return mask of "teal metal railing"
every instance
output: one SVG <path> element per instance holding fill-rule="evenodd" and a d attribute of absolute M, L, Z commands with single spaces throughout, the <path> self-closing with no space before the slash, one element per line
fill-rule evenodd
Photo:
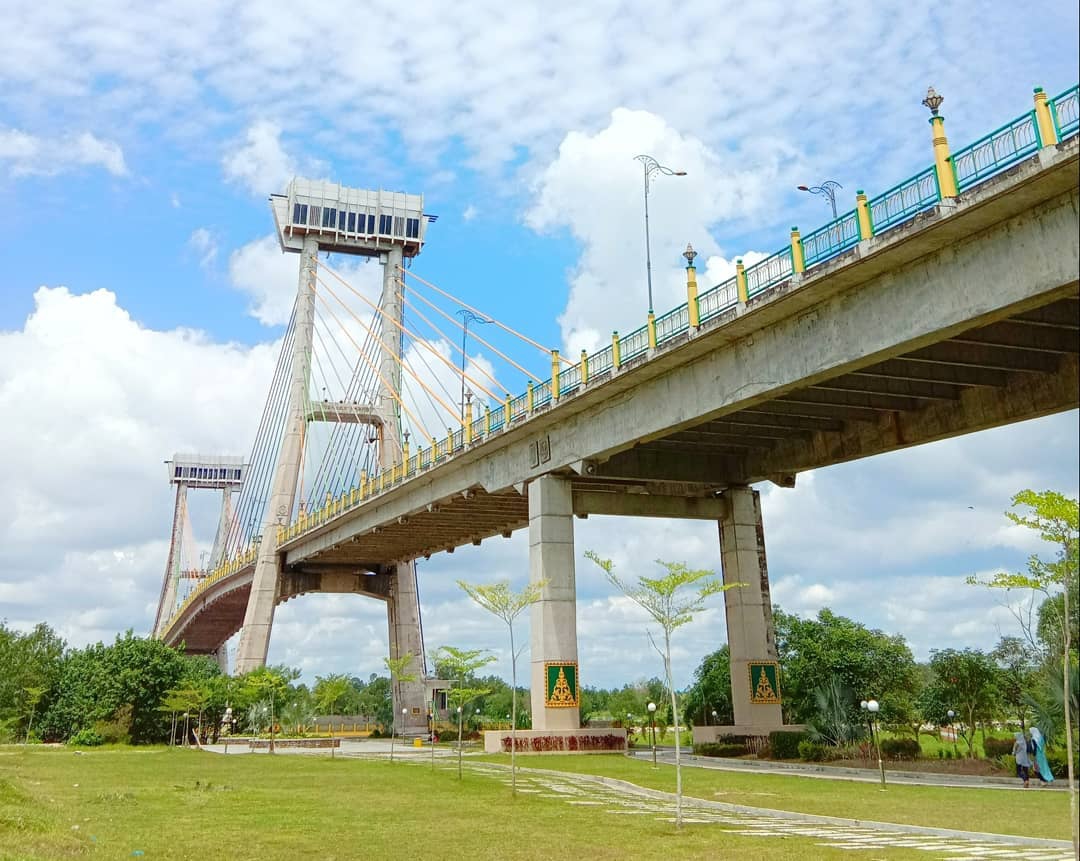
<path fill-rule="evenodd" d="M 966 190 L 1034 154 L 1042 145 L 1034 112 L 1030 111 L 951 155 L 958 190 Z M 936 169 L 932 166 L 868 201 L 873 235 L 878 235 L 937 205 L 942 200 Z M 804 266 L 808 269 L 849 250 L 861 240 L 855 209 L 801 238 Z M 745 270 L 748 297 L 754 297 L 794 277 L 791 244 Z M 528 418 L 530 411 L 528 392 L 510 400 L 509 422 L 503 402 L 491 407 L 490 418 L 481 415 L 472 422 L 473 443 L 499 431 Z M 1060 142 L 1080 132 L 1080 87 L 1075 86 L 1047 101 Z M 431 448 L 417 451 L 398 475 L 398 483 L 447 459 L 466 447 L 464 427 L 437 444 L 437 458 Z M 700 324 L 712 320 L 739 304 L 737 279 L 733 277 L 701 293 L 697 298 Z M 334 513 L 362 503 L 366 491 L 354 489 L 324 508 L 278 533 L 289 539 L 324 521 Z M 661 346 L 689 330 L 689 309 L 685 303 L 655 319 L 657 346 Z M 619 338 L 620 365 L 647 354 L 650 346 L 647 325 Z M 614 369 L 613 346 L 607 345 L 589 358 L 589 381 Z M 581 364 L 560 371 L 560 397 L 571 395 L 582 388 Z M 532 410 L 552 405 L 551 379 L 532 386 Z M 380 481 L 375 477 L 369 481 L 368 496 L 379 491 Z M 392 486 L 388 475 L 381 484 Z"/>
<path fill-rule="evenodd" d="M 748 296 L 752 298 L 770 287 L 789 279 L 793 273 L 792 253 L 790 246 L 779 251 L 746 269 L 747 287 Z"/>
<path fill-rule="evenodd" d="M 1041 147 L 1041 143 L 1034 110 L 981 138 L 972 144 L 952 154 L 951 159 L 958 189 L 962 191 L 1001 171 L 1034 153 Z"/>
<path fill-rule="evenodd" d="M 1050 108 L 1059 141 L 1076 134 L 1080 125 L 1080 87 L 1073 86 L 1050 100 Z"/>
<path fill-rule="evenodd" d="M 808 267 L 837 255 L 857 244 L 860 238 L 856 211 L 852 210 L 834 221 L 803 237 L 802 241 L 805 265 Z"/>
<path fill-rule="evenodd" d="M 936 170 L 933 166 L 868 201 L 873 229 L 875 234 L 894 226 L 939 203 L 941 199 Z"/>

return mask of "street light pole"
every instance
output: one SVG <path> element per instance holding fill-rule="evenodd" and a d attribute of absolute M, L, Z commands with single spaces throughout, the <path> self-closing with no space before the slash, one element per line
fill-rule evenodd
<path fill-rule="evenodd" d="M 883 762 L 881 755 L 879 733 L 875 734 L 875 717 L 880 708 L 879 704 L 876 700 L 872 700 L 860 702 L 860 707 L 864 710 L 868 712 L 868 720 L 877 755 L 877 759 L 879 767 L 881 786 L 881 790 L 885 791 L 886 787 L 885 774 Z"/>
<path fill-rule="evenodd" d="M 463 319 L 462 334 L 461 383 L 460 416 L 463 424 L 465 420 L 465 384 L 466 350 L 469 322 L 484 324 L 492 323 L 494 321 L 467 309 L 462 309 L 456 312 Z"/>
<path fill-rule="evenodd" d="M 651 254 L 649 228 L 649 220 L 648 199 L 650 184 L 650 178 L 657 173 L 669 176 L 685 176 L 686 172 L 672 169 L 660 164 L 653 156 L 641 154 L 633 157 L 642 163 L 644 171 L 644 204 L 645 226 L 647 273 L 648 305 L 648 312 L 653 314 L 653 297 L 651 277 Z"/>
<path fill-rule="evenodd" d="M 951 731 L 953 735 L 954 749 L 954 758 L 958 758 L 957 733 L 955 728 L 954 719 L 956 714 L 954 710 L 950 709 L 947 712 Z"/>
<path fill-rule="evenodd" d="M 655 714 L 657 706 L 654 702 L 649 702 L 647 708 L 649 712 L 650 718 L 652 741 L 652 749 L 653 767 L 657 768 L 656 749 L 655 718 Z"/>
<path fill-rule="evenodd" d="M 831 207 L 832 214 L 835 221 L 838 217 L 837 212 L 835 191 L 843 186 L 837 182 L 832 180 L 827 180 L 819 185 L 811 187 L 804 185 L 797 186 L 798 190 L 825 197 Z"/>

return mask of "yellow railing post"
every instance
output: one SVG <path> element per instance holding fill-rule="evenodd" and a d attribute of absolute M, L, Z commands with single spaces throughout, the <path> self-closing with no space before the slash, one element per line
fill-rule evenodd
<path fill-rule="evenodd" d="M 559 374 L 560 370 L 559 363 L 559 349 L 552 349 L 551 354 L 552 360 L 551 387 L 551 400 L 553 404 L 559 400 Z"/>
<path fill-rule="evenodd" d="M 472 406 L 470 399 L 466 398 L 465 411 L 464 434 L 463 433 L 465 444 L 471 444 L 473 439 L 473 429 Z"/>
<path fill-rule="evenodd" d="M 736 260 L 736 282 L 738 301 L 744 304 L 748 302 L 748 289 L 747 280 L 744 263 L 741 258 Z"/>
<path fill-rule="evenodd" d="M 620 343 L 619 335 L 617 330 L 614 330 L 612 334 L 612 354 L 613 370 L 618 370 L 621 364 Z"/>
<path fill-rule="evenodd" d="M 448 428 L 446 452 L 448 456 L 453 453 L 455 449 L 454 440 L 454 436 L 452 428 L 449 425 Z M 464 440 L 464 431 L 462 436 Z"/>
<path fill-rule="evenodd" d="M 654 312 L 651 309 L 648 313 L 647 322 L 648 345 L 650 350 L 654 350 L 657 345 L 656 325 Z"/>
<path fill-rule="evenodd" d="M 939 191 L 942 198 L 955 198 L 958 194 L 955 173 L 944 128 L 944 118 L 937 113 L 943 98 L 930 87 L 923 102 L 926 107 L 931 110 L 932 115 L 929 121 L 932 133 L 932 142 L 935 160 L 935 172 L 937 177 Z"/>
<path fill-rule="evenodd" d="M 438 458 L 438 445 L 437 441 L 435 437 L 431 437 L 430 441 L 431 445 L 432 459 L 432 465 L 436 462 Z"/>
<path fill-rule="evenodd" d="M 489 405 L 485 405 L 485 436 L 490 436 L 492 431 L 491 418 L 491 411 Z"/>
<path fill-rule="evenodd" d="M 700 318 L 698 300 L 698 288 L 696 278 L 696 268 L 691 257 L 690 261 L 686 268 L 687 276 L 687 296 L 688 318 L 689 325 L 696 330 L 700 325 Z"/>
<path fill-rule="evenodd" d="M 404 435 L 403 442 L 403 479 L 408 473 L 408 467 L 410 455 L 410 448 L 409 433 L 407 430 Z"/>
<path fill-rule="evenodd" d="M 869 208 L 867 196 L 863 190 L 859 189 L 856 194 L 857 212 L 857 217 L 860 240 L 865 240 L 873 237 L 873 228 L 870 208 Z"/>
<path fill-rule="evenodd" d="M 504 420 L 503 425 L 504 429 L 509 425 L 511 418 L 511 396 L 509 393 L 505 393 L 504 402 Z"/>
<path fill-rule="evenodd" d="M 1058 144 L 1055 126 L 1049 105 L 1047 96 L 1042 87 L 1036 87 L 1034 91 L 1034 109 L 1042 148 Z"/>
<path fill-rule="evenodd" d="M 584 386 L 588 384 L 589 370 L 588 355 L 586 350 L 582 348 L 580 356 L 580 365 L 581 385 Z"/>
<path fill-rule="evenodd" d="M 526 396 L 527 412 L 531 414 L 534 410 L 535 402 L 534 384 L 530 379 L 527 383 L 527 391 Z"/>
<path fill-rule="evenodd" d="M 805 270 L 805 260 L 804 251 L 799 230 L 797 226 L 792 226 L 791 233 L 792 267 L 794 274 L 802 274 Z"/>
<path fill-rule="evenodd" d="M 362 502 L 367 494 L 368 473 L 366 469 L 361 470 L 360 485 L 360 499 Z"/>
<path fill-rule="evenodd" d="M 378 488 L 379 492 L 383 491 L 385 487 L 386 469 L 380 469 L 378 476 Z"/>

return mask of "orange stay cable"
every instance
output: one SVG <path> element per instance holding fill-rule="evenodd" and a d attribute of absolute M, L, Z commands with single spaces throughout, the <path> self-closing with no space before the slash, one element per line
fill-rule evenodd
<path fill-rule="evenodd" d="M 398 266 L 399 271 L 410 276 L 426 286 L 434 290 L 445 297 L 467 309 L 485 317 L 507 332 L 535 347 L 549 356 L 552 351 L 537 342 L 502 323 L 497 319 L 481 311 L 450 294 L 423 278 Z M 573 367 L 577 364 L 559 354 L 560 360 L 569 366 Z"/>

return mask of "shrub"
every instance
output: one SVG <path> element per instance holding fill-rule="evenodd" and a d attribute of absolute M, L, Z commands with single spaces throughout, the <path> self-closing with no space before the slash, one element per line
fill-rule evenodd
<path fill-rule="evenodd" d="M 1048 751 L 1046 755 L 1048 764 L 1054 777 L 1057 778 L 1067 778 L 1067 758 L 1065 749 L 1057 749 L 1059 750 Z M 1080 751 L 1074 751 L 1074 774 L 1080 774 Z"/>
<path fill-rule="evenodd" d="M 104 740 L 99 733 L 92 729 L 87 728 L 79 731 L 72 736 L 67 743 L 74 746 L 86 747 L 99 746 L 103 744 Z"/>
<path fill-rule="evenodd" d="M 747 751 L 745 745 L 740 743 L 711 742 L 711 743 L 694 744 L 693 751 L 695 755 L 711 757 L 736 757 L 744 755 Z"/>
<path fill-rule="evenodd" d="M 799 758 L 805 761 L 820 762 L 835 759 L 837 750 L 827 745 L 805 739 L 798 743 L 798 752 Z"/>
<path fill-rule="evenodd" d="M 1014 742 L 1013 738 L 997 738 L 991 737 L 984 739 L 983 746 L 986 758 L 991 759 L 997 759 L 1011 754 Z"/>
<path fill-rule="evenodd" d="M 896 759 L 917 759 L 921 753 L 921 747 L 916 739 L 904 738 L 888 738 L 880 741 L 881 752 L 885 758 Z"/>
<path fill-rule="evenodd" d="M 799 743 L 807 739 L 807 734 L 803 732 L 785 731 L 774 731 L 769 734 L 769 746 L 775 759 L 794 759 L 799 758 Z"/>

